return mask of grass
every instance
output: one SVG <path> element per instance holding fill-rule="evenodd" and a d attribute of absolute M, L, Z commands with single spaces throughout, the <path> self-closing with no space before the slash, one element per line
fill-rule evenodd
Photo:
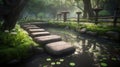
<path fill-rule="evenodd" d="M 108 26 L 102 23 L 100 23 L 97 25 L 96 25 L 92 23 L 88 23 L 82 24 L 83 23 L 79 24 L 75 22 L 50 22 L 47 24 L 52 25 L 58 27 L 63 27 L 61 28 L 70 27 L 68 28 L 73 29 L 77 31 L 78 31 L 83 28 L 85 28 L 89 31 L 96 32 L 99 34 L 97 35 L 103 35 L 108 31 L 115 31 L 120 32 L 120 26 L 116 27 Z"/>
<path fill-rule="evenodd" d="M 4 32 L 0 32 L 0 63 L 2 63 L 10 61 L 14 59 L 15 59 L 19 60 L 24 59 L 30 56 L 31 55 L 29 51 L 29 50 L 31 46 L 35 46 L 38 45 L 34 42 L 33 41 L 28 35 L 27 32 L 22 29 L 21 29 L 19 25 L 16 25 L 15 29 L 11 30 L 12 31 L 7 31 L 7 30 Z"/>

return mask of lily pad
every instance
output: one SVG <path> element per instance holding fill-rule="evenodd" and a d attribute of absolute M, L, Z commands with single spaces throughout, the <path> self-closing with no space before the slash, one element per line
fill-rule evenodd
<path fill-rule="evenodd" d="M 74 62 L 71 62 L 68 64 L 72 67 L 76 65 Z"/>
<path fill-rule="evenodd" d="M 47 65 L 42 66 L 45 67 L 47 67 Z"/>
<path fill-rule="evenodd" d="M 114 58 L 111 58 L 111 60 L 116 61 L 118 59 Z"/>
<path fill-rule="evenodd" d="M 103 58 L 103 60 L 107 60 L 107 58 Z"/>
<path fill-rule="evenodd" d="M 65 59 L 60 59 L 60 62 L 63 62 L 64 60 Z"/>
<path fill-rule="evenodd" d="M 55 62 L 51 62 L 51 65 L 55 65 Z"/>
<path fill-rule="evenodd" d="M 60 62 L 56 62 L 57 65 L 60 65 L 62 63 Z"/>
<path fill-rule="evenodd" d="M 101 65 L 102 67 L 106 67 L 109 66 L 105 63 L 101 63 Z"/>
<path fill-rule="evenodd" d="M 46 61 L 51 61 L 51 58 L 47 58 Z"/>

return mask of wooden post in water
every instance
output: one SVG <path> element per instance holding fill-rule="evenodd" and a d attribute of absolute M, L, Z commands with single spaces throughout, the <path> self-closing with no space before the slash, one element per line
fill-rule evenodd
<path fill-rule="evenodd" d="M 58 14 L 59 20 L 60 22 L 61 20 L 62 14 L 60 13 Z"/>
<path fill-rule="evenodd" d="M 58 22 L 59 16 L 59 15 L 57 14 L 56 19 Z"/>
<path fill-rule="evenodd" d="M 101 8 L 94 8 L 93 10 L 95 13 L 95 24 L 99 24 L 98 23 L 99 12 L 103 9 Z"/>
<path fill-rule="evenodd" d="M 63 15 L 63 21 L 66 22 L 67 20 L 67 14 L 70 12 L 65 11 L 60 13 L 64 14 Z"/>
<path fill-rule="evenodd" d="M 77 16 L 77 21 L 79 24 L 80 20 L 80 16 L 81 12 L 76 12 Z"/>

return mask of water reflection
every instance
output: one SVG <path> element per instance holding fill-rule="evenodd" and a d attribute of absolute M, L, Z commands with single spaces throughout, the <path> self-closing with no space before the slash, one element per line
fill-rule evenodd
<path fill-rule="evenodd" d="M 76 64 L 75 67 L 103 67 L 100 64 L 104 62 L 105 63 L 109 66 L 107 67 L 120 67 L 120 59 L 118 62 L 119 57 L 120 57 L 119 53 L 120 53 L 119 50 L 118 51 L 117 53 L 116 51 L 115 53 L 114 48 L 117 49 L 120 49 L 119 46 L 120 45 L 111 41 L 105 40 L 107 39 L 102 39 L 97 37 L 89 36 L 84 34 L 80 34 L 75 32 L 71 30 L 56 28 L 44 28 L 52 34 L 56 34 L 62 37 L 63 40 L 69 43 L 75 47 L 76 49 L 75 53 L 71 55 L 63 57 L 61 58 L 65 60 L 59 65 L 55 64 L 54 66 L 50 64 L 53 62 L 61 62 L 58 60 L 62 57 L 58 58 L 56 58 L 52 56 L 48 55 L 45 53 L 35 56 L 34 56 L 30 59 L 29 60 L 29 61 L 24 64 L 20 66 L 18 64 L 18 67 L 45 67 L 43 66 L 50 67 L 70 67 L 69 64 L 70 62 L 74 62 Z M 47 58 L 51 58 L 52 60 L 50 62 L 46 61 Z M 117 61 L 108 61 L 112 58 L 115 60 L 117 58 L 118 58 Z M 15 67 L 17 67 L 16 65 Z"/>
<path fill-rule="evenodd" d="M 115 43 L 108 41 L 105 39 L 100 38 L 87 35 L 78 33 L 72 30 L 63 29 L 59 29 L 58 27 L 58 29 L 54 28 L 47 28 L 45 29 L 53 34 L 56 34 L 61 36 L 63 40 L 69 43 L 75 47 L 76 47 L 76 53 L 75 51 L 76 54 L 79 53 L 89 52 L 95 54 L 93 55 L 98 55 L 107 54 L 110 53 L 106 51 L 111 48 L 113 47 L 109 45 L 113 44 L 116 45 L 118 44 L 116 43 Z"/>

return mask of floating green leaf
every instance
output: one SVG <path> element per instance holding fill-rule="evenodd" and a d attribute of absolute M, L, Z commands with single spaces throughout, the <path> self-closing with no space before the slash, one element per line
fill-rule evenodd
<path fill-rule="evenodd" d="M 102 62 L 101 65 L 103 67 L 107 67 L 108 65 L 107 64 Z"/>
<path fill-rule="evenodd" d="M 51 62 L 51 65 L 55 65 L 55 62 Z"/>
<path fill-rule="evenodd" d="M 51 61 L 51 58 L 47 58 L 46 61 Z"/>
<path fill-rule="evenodd" d="M 47 65 L 42 66 L 45 67 L 47 67 Z"/>
<path fill-rule="evenodd" d="M 111 60 L 116 61 L 118 59 L 114 58 L 111 58 Z"/>
<path fill-rule="evenodd" d="M 65 59 L 60 59 L 61 62 L 65 61 L 63 60 Z"/>
<path fill-rule="evenodd" d="M 56 62 L 57 65 L 60 65 L 62 63 L 60 62 Z"/>
<path fill-rule="evenodd" d="M 103 60 L 107 60 L 107 58 L 103 58 Z"/>
<path fill-rule="evenodd" d="M 73 66 L 77 65 L 73 62 L 70 62 L 69 65 L 73 67 Z"/>

